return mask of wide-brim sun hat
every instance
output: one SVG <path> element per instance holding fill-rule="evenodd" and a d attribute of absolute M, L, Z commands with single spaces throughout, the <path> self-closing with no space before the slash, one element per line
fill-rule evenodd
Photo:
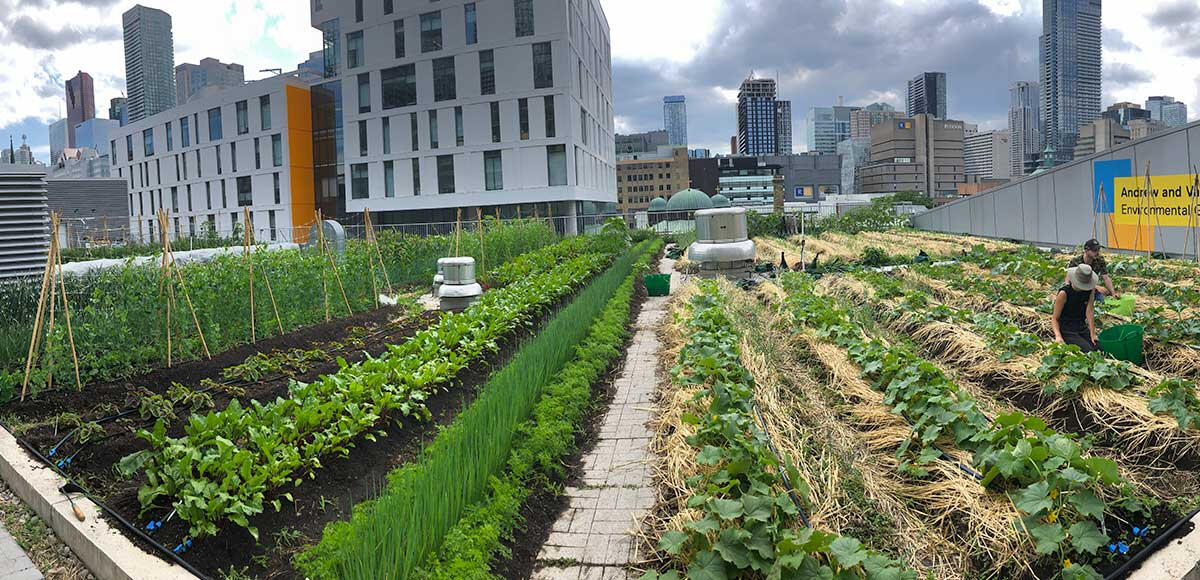
<path fill-rule="evenodd" d="M 1072 268 L 1068 268 L 1068 277 L 1073 287 L 1079 290 L 1093 290 L 1097 287 L 1099 280 L 1098 276 L 1088 264 L 1082 264 Z"/>

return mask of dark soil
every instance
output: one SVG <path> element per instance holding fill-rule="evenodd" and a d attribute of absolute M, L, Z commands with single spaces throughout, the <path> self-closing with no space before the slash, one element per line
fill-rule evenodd
<path fill-rule="evenodd" d="M 1125 555 L 1115 552 L 1110 553 L 1106 545 L 1099 550 L 1099 555 L 1084 563 L 1089 564 L 1107 580 L 1121 580 L 1137 569 L 1146 558 L 1172 541 L 1189 533 L 1195 525 L 1187 521 L 1151 551 L 1151 545 L 1170 530 L 1184 516 L 1171 510 L 1163 504 L 1151 510 L 1149 522 L 1145 516 L 1118 510 L 1114 513 L 1107 514 L 1108 535 L 1112 544 L 1123 542 L 1131 547 Z M 1061 569 L 1061 562 L 1050 561 L 1034 567 L 1038 578 L 1053 578 Z M 1132 533 L 1132 526 L 1143 527 L 1149 523 L 1151 530 L 1147 537 L 1135 539 Z M 1121 566 L 1136 559 L 1139 563 L 1126 570 L 1120 570 Z"/>
<path fill-rule="evenodd" d="M 105 403 L 125 407 L 125 397 L 131 388 L 144 387 L 155 393 L 164 393 L 174 381 L 186 385 L 197 385 L 202 378 L 219 379 L 224 368 L 242 363 L 248 357 L 257 353 L 296 348 L 312 348 L 313 343 L 322 343 L 343 339 L 351 328 L 359 326 L 370 329 L 378 329 L 403 313 L 401 307 L 385 307 L 379 309 L 295 330 L 287 334 L 240 346 L 214 355 L 212 359 L 201 359 L 176 364 L 169 368 L 164 366 L 141 375 L 112 381 L 89 384 L 84 387 L 85 396 L 63 383 L 60 388 L 40 392 L 22 401 L 16 399 L 0 408 L 1 412 L 20 421 L 44 418 L 63 412 L 71 412 L 89 418 L 88 411 Z M 382 338 L 392 338 L 392 332 Z M 394 334 L 402 336 L 402 331 Z"/>
<path fill-rule="evenodd" d="M 599 440 L 598 435 L 616 392 L 614 382 L 624 368 L 623 357 L 615 362 L 602 381 L 594 385 L 590 409 L 576 434 L 576 452 L 563 460 L 567 468 L 565 478 L 538 487 L 526 500 L 520 511 L 520 518 L 523 523 L 506 543 L 510 556 L 492 564 L 492 571 L 495 576 L 516 580 L 530 578 L 537 564 L 537 558 L 542 546 L 548 538 L 557 519 L 569 506 L 569 498 L 560 492 L 564 486 L 582 486 L 583 457 L 593 449 Z M 631 301 L 630 315 L 627 325 L 630 336 L 620 350 L 626 353 L 639 314 L 647 296 L 644 284 L 640 280 L 635 283 L 634 297 Z"/>

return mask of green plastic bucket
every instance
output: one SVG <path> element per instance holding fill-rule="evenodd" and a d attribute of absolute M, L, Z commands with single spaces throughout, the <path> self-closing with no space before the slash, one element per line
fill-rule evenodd
<path fill-rule="evenodd" d="M 644 276 L 644 283 L 649 296 L 668 296 L 670 289 L 670 274 L 649 274 Z"/>
<path fill-rule="evenodd" d="M 1144 330 L 1142 326 L 1133 324 L 1117 325 L 1104 330 L 1098 336 L 1099 347 L 1105 352 L 1117 359 L 1130 362 L 1139 365 L 1143 363 L 1143 342 Z"/>

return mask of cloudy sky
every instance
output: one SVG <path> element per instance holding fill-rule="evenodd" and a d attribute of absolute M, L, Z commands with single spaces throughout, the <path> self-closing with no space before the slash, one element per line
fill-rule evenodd
<path fill-rule="evenodd" d="M 687 95 L 691 145 L 728 153 L 729 136 L 736 132 L 735 102 L 737 86 L 751 72 L 780 79 L 780 97 L 793 101 L 795 150 L 807 149 L 804 118 L 810 107 L 834 105 L 839 97 L 856 106 L 882 100 L 903 109 L 901 97 L 907 79 L 922 71 L 948 72 L 950 116 L 992 128 L 1005 127 L 1010 83 L 1036 79 L 1042 0 L 601 0 L 612 29 L 616 125 L 621 133 L 662 128 L 661 96 L 673 94 Z M 39 157 L 48 158 L 47 124 L 63 114 L 63 80 L 84 69 L 96 79 L 97 114 L 107 116 L 108 100 L 124 92 L 124 70 L 120 15 L 134 0 L 0 0 L 0 139 L 26 134 Z M 1104 0 L 1104 104 L 1126 100 L 1141 103 L 1151 94 L 1168 94 L 1188 103 L 1193 119 L 1200 113 L 1200 0 Z M 244 64 L 249 79 L 263 77 L 262 68 L 292 68 L 320 45 L 319 34 L 309 26 L 306 0 L 143 0 L 146 4 L 167 10 L 173 15 L 177 64 L 211 57 Z"/>

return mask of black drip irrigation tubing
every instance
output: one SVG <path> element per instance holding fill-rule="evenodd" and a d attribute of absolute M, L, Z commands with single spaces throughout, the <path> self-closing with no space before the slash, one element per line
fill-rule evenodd
<path fill-rule="evenodd" d="M 208 576 L 201 572 L 173 551 L 151 537 L 86 491 L 81 493 L 94 503 L 104 512 L 128 531 L 147 543 L 164 556 L 169 561 L 175 563 L 202 580 L 210 580 Z M 18 443 L 48 467 L 66 480 L 68 484 L 73 484 L 82 489 L 73 479 L 64 472 L 60 470 L 48 459 L 22 438 L 17 438 Z"/>
<path fill-rule="evenodd" d="M 804 510 L 801 502 L 796 494 L 789 477 L 783 467 L 781 457 L 774 445 L 769 429 L 758 405 L 756 401 L 752 401 L 755 413 L 767 440 L 768 445 L 771 451 L 775 455 L 777 462 L 777 468 L 787 490 L 787 493 L 796 507 L 800 518 L 805 527 L 812 528 L 811 524 Z"/>
<path fill-rule="evenodd" d="M 1121 580 L 1142 564 L 1145 560 L 1155 553 L 1166 543 L 1170 542 L 1182 527 L 1188 523 L 1200 511 L 1199 507 L 1179 520 L 1152 541 L 1147 547 L 1140 551 L 1132 558 L 1116 570 L 1105 577 L 1105 580 Z"/>

